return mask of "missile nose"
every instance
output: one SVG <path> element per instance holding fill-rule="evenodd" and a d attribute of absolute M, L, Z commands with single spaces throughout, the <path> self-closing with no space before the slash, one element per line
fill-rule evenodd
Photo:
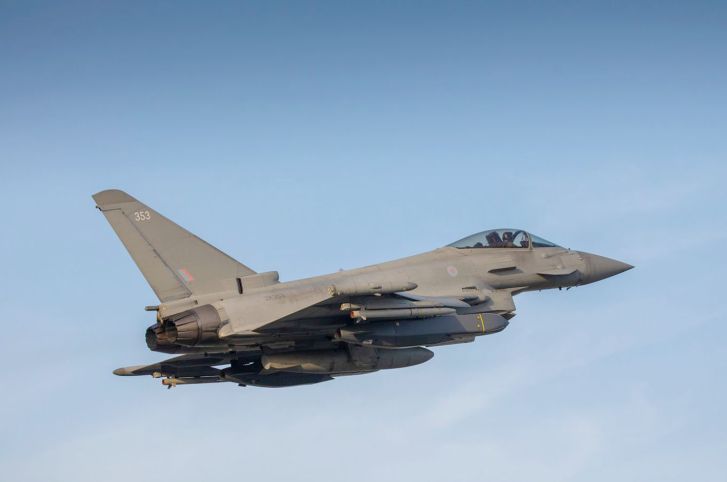
<path fill-rule="evenodd" d="M 583 282 L 587 284 L 605 279 L 617 275 L 633 268 L 633 266 L 629 264 L 613 259 L 597 255 L 582 252 L 581 255 L 585 262 L 586 268 Z"/>

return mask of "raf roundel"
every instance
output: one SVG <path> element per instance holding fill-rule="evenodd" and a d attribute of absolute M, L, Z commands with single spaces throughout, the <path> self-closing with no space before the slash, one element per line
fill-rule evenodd
<path fill-rule="evenodd" d="M 458 275 L 458 271 L 456 267 L 452 266 L 448 266 L 447 269 L 448 274 L 452 277 L 456 277 Z"/>

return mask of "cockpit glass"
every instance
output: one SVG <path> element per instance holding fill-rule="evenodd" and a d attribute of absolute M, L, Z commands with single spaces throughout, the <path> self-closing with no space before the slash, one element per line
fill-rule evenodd
<path fill-rule="evenodd" d="M 530 237 L 534 248 L 541 247 L 559 247 L 556 244 L 539 237 L 531 234 Z"/>
<path fill-rule="evenodd" d="M 462 249 L 469 248 L 528 248 L 530 243 L 528 234 L 524 230 L 510 229 L 500 229 L 481 232 L 462 239 L 448 246 Z"/>
<path fill-rule="evenodd" d="M 517 229 L 497 229 L 482 232 L 469 236 L 453 243 L 447 246 L 461 249 L 478 248 L 529 248 L 532 242 L 532 247 L 558 247 L 555 244 L 521 230 Z"/>

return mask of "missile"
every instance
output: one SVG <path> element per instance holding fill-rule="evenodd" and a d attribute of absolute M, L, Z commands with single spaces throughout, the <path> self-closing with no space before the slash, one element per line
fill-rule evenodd
<path fill-rule="evenodd" d="M 395 319 L 402 319 L 423 318 L 456 314 L 455 308 L 437 307 L 430 308 L 416 308 L 394 309 L 368 310 L 369 309 L 352 310 L 349 316 L 353 319 L 372 320 Z"/>
<path fill-rule="evenodd" d="M 342 328 L 336 333 L 336 338 L 347 343 L 386 348 L 395 348 L 428 345 L 434 345 L 468 337 L 497 333 L 507 327 L 508 321 L 502 316 L 492 313 L 479 313 L 463 315 L 451 315 L 428 319 L 417 320 L 384 321 Z"/>
<path fill-rule="evenodd" d="M 262 355 L 261 362 L 265 373 L 284 372 L 314 374 L 330 374 L 363 373 L 383 369 L 401 368 L 415 365 L 426 362 L 433 357 L 433 352 L 421 347 L 392 350 L 363 347 L 354 347 L 350 350 L 332 350 L 282 353 Z"/>
<path fill-rule="evenodd" d="M 345 280 L 340 283 L 329 286 L 328 291 L 331 296 L 364 296 L 378 294 L 388 294 L 409 291 L 416 289 L 418 285 L 412 282 L 394 282 L 390 281 L 374 282 L 365 282 L 357 280 Z"/>
<path fill-rule="evenodd" d="M 170 377 L 172 378 L 166 378 L 162 380 L 162 384 L 171 388 L 172 387 L 178 385 L 187 385 L 193 384 L 214 383 L 225 381 L 217 377 L 200 377 L 178 378 Z"/>

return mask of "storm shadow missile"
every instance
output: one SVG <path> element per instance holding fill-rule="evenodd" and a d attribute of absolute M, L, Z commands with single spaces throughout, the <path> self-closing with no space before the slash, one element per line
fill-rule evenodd
<path fill-rule="evenodd" d="M 426 345 L 433 345 L 450 342 L 467 337 L 496 333 L 505 329 L 509 323 L 504 317 L 493 313 L 477 313 L 479 314 L 456 315 L 443 316 L 435 318 L 416 320 L 406 320 L 378 322 L 341 328 L 336 334 L 336 338 L 346 343 L 387 348 L 399 348 Z"/>
<path fill-rule="evenodd" d="M 263 355 L 261 361 L 264 371 L 268 373 L 280 371 L 296 373 L 337 374 L 363 373 L 383 369 L 403 368 L 423 363 L 433 358 L 433 352 L 421 347 L 392 350 L 354 346 L 349 349 L 281 353 Z"/>

